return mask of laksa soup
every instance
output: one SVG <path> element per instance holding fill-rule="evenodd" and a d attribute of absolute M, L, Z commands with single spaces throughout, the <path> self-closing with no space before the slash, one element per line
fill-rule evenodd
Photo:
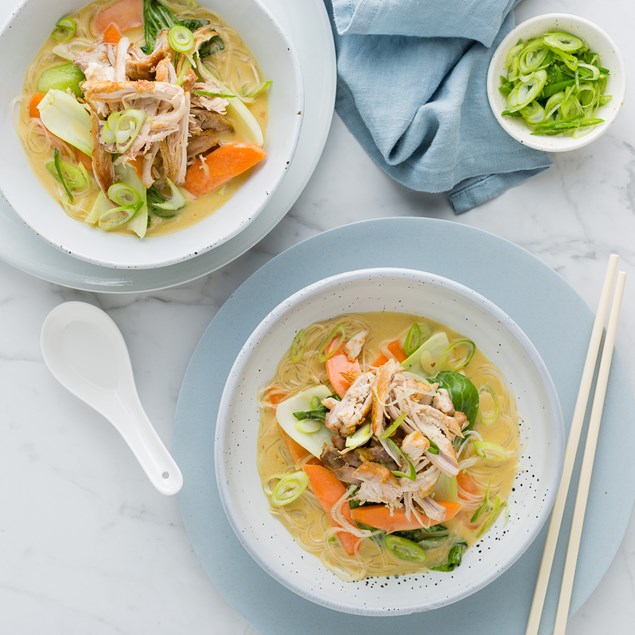
<path fill-rule="evenodd" d="M 99 230 L 130 233 L 141 238 L 182 229 L 219 208 L 242 184 L 252 168 L 266 157 L 263 147 L 268 111 L 268 83 L 240 34 L 224 23 L 220 17 L 191 0 L 120 0 L 95 2 L 51 25 L 51 34 L 26 73 L 18 128 L 34 171 L 68 215 Z"/>
<path fill-rule="evenodd" d="M 514 397 L 499 370 L 487 359 L 474 342 L 442 324 L 420 316 L 398 313 L 366 313 L 341 316 L 311 325 L 297 333 L 270 383 L 260 390 L 261 419 L 258 437 L 258 469 L 271 511 L 305 550 L 316 555 L 329 570 L 350 582 L 372 576 L 391 576 L 431 570 L 449 572 L 460 566 L 464 552 L 484 535 L 505 509 L 518 467 L 520 448 L 518 419 Z"/>

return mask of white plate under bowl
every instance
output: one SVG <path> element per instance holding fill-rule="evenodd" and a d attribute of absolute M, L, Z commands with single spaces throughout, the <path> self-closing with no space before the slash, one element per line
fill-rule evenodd
<path fill-rule="evenodd" d="M 487 80 L 487 92 L 490 106 L 498 122 L 507 133 L 521 143 L 529 147 L 548 152 L 564 152 L 578 149 L 587 145 L 602 136 L 617 116 L 623 104 L 626 87 L 626 74 L 622 57 L 615 43 L 607 33 L 594 23 L 578 16 L 569 14 L 554 13 L 536 16 L 517 25 L 503 40 L 493 55 L 489 66 Z M 506 117 L 501 114 L 506 108 L 505 98 L 499 91 L 500 77 L 506 75 L 505 62 L 508 51 L 521 40 L 527 40 L 541 35 L 548 31 L 563 31 L 568 32 L 582 39 L 591 50 L 599 54 L 602 66 L 608 68 L 610 72 L 605 93 L 613 97 L 609 103 L 599 108 L 596 117 L 603 118 L 605 122 L 589 129 L 580 129 L 576 135 L 532 135 L 531 131 L 522 119 L 511 117 Z"/>
<path fill-rule="evenodd" d="M 137 269 L 161 267 L 185 261 L 220 246 L 244 230 L 261 212 L 285 175 L 294 155 L 301 127 L 304 105 L 302 73 L 293 44 L 259 0 L 202 0 L 201 5 L 214 11 L 239 32 L 261 65 L 264 75 L 272 81 L 269 98 L 270 115 L 266 135 L 267 159 L 253 171 L 249 178 L 230 200 L 218 210 L 192 226 L 165 236 L 150 237 L 141 241 L 134 236 L 105 233 L 70 218 L 46 190 L 32 170 L 15 126 L 15 113 L 11 112 L 11 100 L 21 94 L 26 70 L 61 15 L 73 12 L 87 4 L 79 0 L 63 0 L 53 3 L 40 0 L 26 0 L 0 35 L 0 57 L 16 61 L 7 67 L 4 81 L 3 99 L 0 105 L 0 134 L 5 141 L 5 150 L 12 158 L 0 173 L 0 188 L 11 206 L 31 229 L 55 247 L 79 259 L 106 267 Z"/>
<path fill-rule="evenodd" d="M 474 291 L 446 278 L 413 269 L 362 269 L 329 277 L 302 289 L 278 305 L 253 332 L 241 350 L 228 377 L 220 403 L 215 438 L 216 478 L 223 507 L 238 539 L 256 562 L 279 582 L 302 597 L 328 608 L 361 615 L 407 614 L 437 608 L 462 599 L 491 582 L 515 562 L 531 544 L 549 514 L 561 473 L 564 438 L 563 423 L 557 393 L 540 355 L 520 328 L 498 307 Z M 486 356 L 501 369 L 517 399 L 522 447 L 521 468 L 509 501 L 509 517 L 502 516 L 476 546 L 467 551 L 460 567 L 450 574 L 437 572 L 345 583 L 323 567 L 317 558 L 304 552 L 278 520 L 271 515 L 256 466 L 256 455 L 259 414 L 257 390 L 272 379 L 277 364 L 297 332 L 311 323 L 346 313 L 367 311 L 397 311 L 422 315 L 441 322 L 474 340 Z"/>

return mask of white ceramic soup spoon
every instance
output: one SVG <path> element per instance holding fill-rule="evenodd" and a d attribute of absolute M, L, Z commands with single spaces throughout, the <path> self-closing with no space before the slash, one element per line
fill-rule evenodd
<path fill-rule="evenodd" d="M 155 431 L 140 403 L 135 384 L 129 354 L 122 334 L 112 319 L 98 307 L 82 302 L 67 302 L 58 306 L 50 312 L 43 324 L 41 336 L 41 347 L 45 363 L 58 381 L 73 394 L 96 410 L 112 423 L 126 441 L 152 483 L 163 495 L 174 495 L 181 489 L 183 482 L 182 474 Z"/>

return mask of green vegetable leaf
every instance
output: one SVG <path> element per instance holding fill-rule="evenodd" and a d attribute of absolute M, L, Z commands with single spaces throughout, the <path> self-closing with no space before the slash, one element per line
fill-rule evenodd
<path fill-rule="evenodd" d="M 479 403 L 479 397 L 477 389 L 471 381 L 464 375 L 455 371 L 440 371 L 431 381 L 438 382 L 440 387 L 447 390 L 454 406 L 455 410 L 464 412 L 471 427 L 474 425 L 478 411 Z"/>

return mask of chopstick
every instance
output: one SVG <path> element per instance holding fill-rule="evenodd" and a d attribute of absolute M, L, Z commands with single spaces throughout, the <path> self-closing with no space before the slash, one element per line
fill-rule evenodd
<path fill-rule="evenodd" d="M 561 480 L 554 504 L 527 625 L 525 635 L 537 635 L 543 610 L 544 604 L 568 493 L 570 485 L 585 414 L 591 390 L 593 378 L 601 342 L 604 324 L 609 310 L 611 295 L 615 282 L 617 266 L 619 258 L 616 254 L 611 254 L 608 264 L 584 365 L 566 448 Z M 622 291 L 615 294 L 611 315 L 616 329 L 625 276 L 624 272 L 620 272 Z M 608 331 L 603 356 L 609 351 L 609 368 L 612 355 L 613 345 L 608 339 Z M 604 399 L 602 395 L 596 414 L 599 423 Z M 582 520 L 584 516 L 584 509 L 580 507 Z M 589 480 L 592 467 L 592 463 L 589 470 Z M 573 575 L 570 574 L 572 586 Z M 615 334 L 613 330 L 613 344 Z M 568 590 L 569 599 L 571 590 Z M 568 594 L 564 592 L 563 598 Z"/>
<path fill-rule="evenodd" d="M 620 271 L 618 275 L 598 373 L 596 388 L 592 407 L 575 504 L 561 589 L 553 635 L 564 635 L 566 627 L 586 509 L 599 431 L 613 353 L 618 322 L 626 277 L 626 272 Z"/>

